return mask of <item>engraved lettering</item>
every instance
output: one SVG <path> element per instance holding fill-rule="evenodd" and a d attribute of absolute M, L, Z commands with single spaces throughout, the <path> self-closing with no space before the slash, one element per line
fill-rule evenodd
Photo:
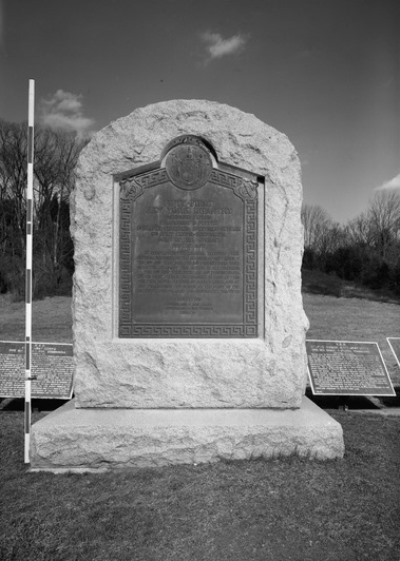
<path fill-rule="evenodd" d="M 123 190 L 120 200 L 120 250 L 119 337 L 140 336 L 189 336 L 220 337 L 224 336 L 255 337 L 258 329 L 257 310 L 257 182 L 212 168 L 209 153 L 197 138 L 192 145 L 188 135 L 183 144 L 175 144 L 166 157 L 166 169 L 134 175 L 129 178 L 131 185 L 139 185 L 140 189 Z"/>

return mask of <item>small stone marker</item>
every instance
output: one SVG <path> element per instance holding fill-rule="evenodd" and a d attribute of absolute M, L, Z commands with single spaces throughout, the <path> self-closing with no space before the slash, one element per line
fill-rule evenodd
<path fill-rule="evenodd" d="M 55 343 L 32 343 L 32 376 L 33 374 L 31 397 L 38 399 L 71 399 L 73 391 L 73 376 L 74 370 L 72 345 Z M 21 398 L 25 396 L 24 342 L 1 341 L 0 346 L 0 397 L 15 398 Z"/>
<path fill-rule="evenodd" d="M 383 360 L 378 344 L 374 342 L 359 342 L 316 340 L 307 340 L 306 344 L 308 360 L 308 372 L 313 395 L 356 395 L 389 396 L 396 395 L 389 375 Z"/>
<path fill-rule="evenodd" d="M 388 337 L 387 340 L 392 351 L 393 355 L 394 355 L 398 365 L 400 368 L 400 337 Z"/>

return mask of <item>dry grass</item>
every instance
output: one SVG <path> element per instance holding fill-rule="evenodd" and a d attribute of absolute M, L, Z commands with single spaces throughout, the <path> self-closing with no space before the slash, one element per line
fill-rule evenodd
<path fill-rule="evenodd" d="M 386 337 L 400 337 L 400 305 L 358 298 L 340 298 L 307 293 L 303 295 L 304 307 L 310 322 L 308 338 L 359 341 L 373 341 L 378 342 L 390 374 L 396 385 L 400 385 L 400 370 L 388 345 Z M 33 302 L 33 341 L 72 343 L 71 297 L 55 297 Z M 6 295 L 0 295 L 0 340 L 24 340 L 25 327 L 24 302 L 12 302 L 11 298 Z"/>
<path fill-rule="evenodd" d="M 369 341 L 378 343 L 393 383 L 400 386 L 400 370 L 388 344 L 386 337 L 400 337 L 400 305 L 393 303 L 388 303 L 355 298 L 336 298 L 332 296 L 327 296 L 311 294 L 303 294 L 304 308 L 310 322 L 310 328 L 306 337 L 313 339 L 343 340 L 356 341 Z"/>
<path fill-rule="evenodd" d="M 34 341 L 41 342 L 49 342 L 68 343 L 72 342 L 72 330 L 71 297 L 60 297 L 46 298 L 42 300 L 33 301 L 32 314 L 33 319 L 32 328 L 32 336 Z M 24 302 L 15 302 L 10 295 L 4 295 L 0 294 L 0 340 L 8 340 L 23 341 L 25 338 L 25 306 Z"/>
<path fill-rule="evenodd" d="M 291 561 L 395 561 L 400 558 L 400 540 L 398 528 L 400 509 L 400 418 L 388 418 L 340 412 L 331 412 L 343 426 L 346 449 L 345 459 L 325 463 L 294 458 L 282 460 L 222 463 L 210 465 L 141 469 L 102 474 L 72 475 L 28 474 L 22 461 L 23 439 L 23 412 L 0 410 L 0 474 L 2 485 L 0 496 L 0 560 L 5 561 L 140 561 Z"/>
<path fill-rule="evenodd" d="M 224 463 L 196 466 L 180 466 L 93 475 L 74 475 L 28 474 L 23 463 L 23 411 L 0 410 L 0 561 L 23 561 L 28 558 L 37 561 L 198 561 L 213 559 L 220 561 L 394 561 L 400 558 L 398 523 L 400 515 L 400 419 L 333 411 L 329 412 L 343 425 L 346 450 L 344 461 L 310 462 L 296 458 L 284 460 Z M 309 338 L 316 338 L 378 341 L 384 350 L 387 336 L 398 336 L 400 306 L 393 304 L 306 294 L 303 302 L 311 323 Z M 34 303 L 34 339 L 44 341 L 71 342 L 70 298 L 57 297 Z M 24 305 L 0 296 L 0 339 L 22 340 L 24 332 Z M 41 417 L 34 413 L 34 421 Z"/>

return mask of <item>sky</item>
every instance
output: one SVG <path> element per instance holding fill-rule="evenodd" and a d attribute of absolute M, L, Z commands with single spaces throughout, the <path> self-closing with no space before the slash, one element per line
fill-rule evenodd
<path fill-rule="evenodd" d="M 252 114 L 287 135 L 298 151 L 301 160 L 305 203 L 323 207 L 336 222 L 345 223 L 365 210 L 377 189 L 400 188 L 400 0 L 0 0 L 0 118 L 14 122 L 27 120 L 28 80 L 35 79 L 35 120 L 49 126 L 75 130 L 81 135 L 90 135 L 112 121 L 148 104 L 173 99 L 206 99 L 228 104 Z"/>

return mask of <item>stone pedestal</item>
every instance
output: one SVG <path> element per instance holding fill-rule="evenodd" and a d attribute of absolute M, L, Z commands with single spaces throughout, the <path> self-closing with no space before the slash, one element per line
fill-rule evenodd
<path fill-rule="evenodd" d="M 97 133 L 79 157 L 77 185 L 71 199 L 71 227 L 75 251 L 73 315 L 75 374 L 75 402 L 32 427 L 32 464 L 33 468 L 119 466 L 211 461 L 224 457 L 247 458 L 293 453 L 315 457 L 337 457 L 343 454 L 341 427 L 303 401 L 307 374 L 305 339 L 308 322 L 302 306 L 301 283 L 303 232 L 300 218 L 302 199 L 299 158 L 287 137 L 254 117 L 223 104 L 194 100 L 175 100 L 141 108 Z"/>
<path fill-rule="evenodd" d="M 37 423 L 32 437 L 33 447 L 32 465 L 36 470 L 65 471 L 95 471 L 118 468 L 141 467 L 155 467 L 177 464 L 194 464 L 224 460 L 248 460 L 260 458 L 267 459 L 292 455 L 314 459 L 323 460 L 343 457 L 344 450 L 341 425 L 305 397 L 299 409 L 164 409 L 78 409 L 70 402 Z"/>

